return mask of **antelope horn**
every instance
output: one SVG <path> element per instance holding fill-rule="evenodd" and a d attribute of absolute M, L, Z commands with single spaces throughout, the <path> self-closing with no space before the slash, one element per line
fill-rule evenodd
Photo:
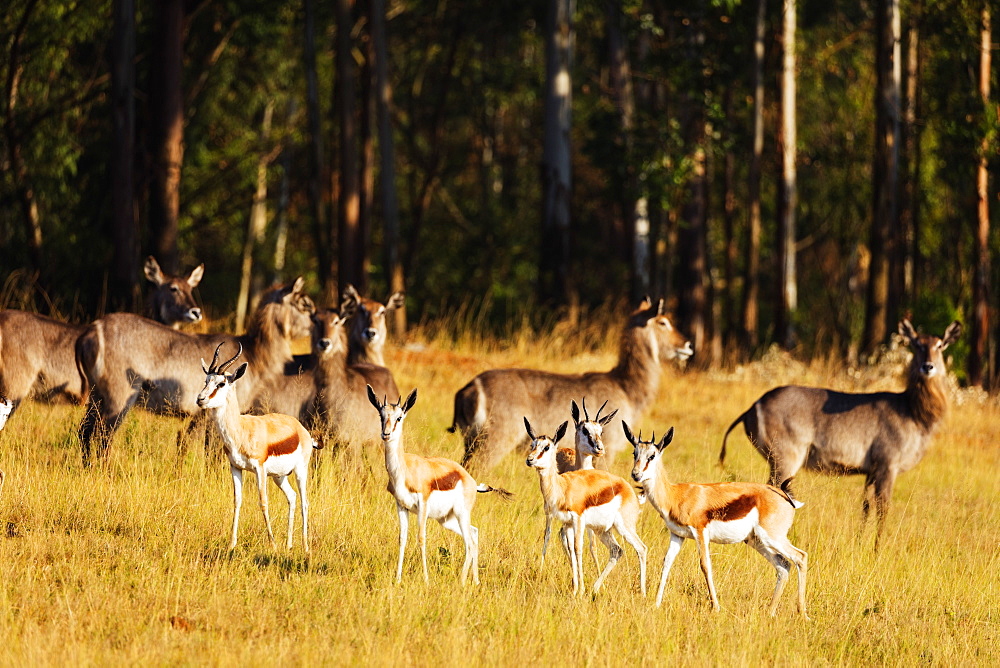
<path fill-rule="evenodd" d="M 586 408 L 586 400 L 585 395 L 582 400 L 583 409 L 585 420 L 586 421 L 590 421 L 588 412 Z"/>
<path fill-rule="evenodd" d="M 210 365 L 205 369 L 206 373 L 216 373 L 216 363 L 218 359 L 221 348 L 224 344 L 224 342 L 218 345 L 216 349 Z M 204 367 L 204 360 L 202 359 L 203 369 Z"/>
<path fill-rule="evenodd" d="M 595 422 L 599 422 L 600 420 L 600 415 L 602 411 L 606 406 L 608 400 L 604 400 L 606 401 L 602 404 L 597 413 L 594 420 Z"/>
<path fill-rule="evenodd" d="M 242 353 L 242 344 L 237 341 L 238 346 L 238 350 L 235 356 L 230 359 L 221 365 L 218 370 L 218 373 L 222 373 L 233 363 L 239 358 Z"/>

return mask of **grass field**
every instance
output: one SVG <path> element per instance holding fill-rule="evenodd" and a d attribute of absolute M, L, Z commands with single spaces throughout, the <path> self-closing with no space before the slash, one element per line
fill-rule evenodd
<path fill-rule="evenodd" d="M 742 545 L 712 547 L 722 612 L 712 614 L 693 544 L 686 544 L 671 573 L 663 608 L 653 605 L 667 538 L 661 519 L 645 505 L 638 530 L 650 549 L 649 596 L 640 597 L 636 556 L 629 548 L 599 595 L 572 598 L 568 562 L 556 547 L 541 571 L 539 560 L 544 519 L 536 475 L 517 454 L 480 480 L 515 492 L 510 502 L 482 494 L 472 516 L 481 533 L 481 586 L 459 587 L 462 542 L 434 523 L 427 528 L 431 583 L 422 583 L 413 524 L 402 585 L 393 584 L 398 525 L 379 450 L 366 453 L 365 462 L 344 462 L 325 450 L 310 482 L 312 557 L 304 558 L 297 524 L 295 548 L 270 550 L 251 483 L 246 489 L 239 544 L 231 555 L 227 549 L 231 516 L 231 482 L 223 454 L 193 449 L 179 458 L 175 443 L 181 421 L 132 411 L 105 461 L 84 471 L 75 434 L 83 408 L 25 403 L 0 435 L 0 466 L 8 475 L 0 502 L 0 663 L 12 664 L 240 664 L 558 664 L 778 664 L 995 665 L 1000 659 L 1000 475 L 1000 406 L 969 391 L 955 391 L 952 410 L 924 462 L 897 482 L 881 552 L 873 553 L 873 526 L 863 532 L 860 509 L 863 479 L 799 474 L 795 493 L 806 505 L 797 514 L 790 540 L 809 553 L 808 623 L 794 613 L 794 585 L 787 587 L 777 618 L 766 616 L 775 571 L 755 552 Z M 715 465 L 722 435 L 731 420 L 768 388 L 787 382 L 823 384 L 847 390 L 901 388 L 898 368 L 852 371 L 832 363 L 801 365 L 776 354 L 727 372 L 687 372 L 667 367 L 658 398 L 638 428 L 660 432 L 674 424 L 678 433 L 665 459 L 673 481 L 765 480 L 766 464 L 739 433 L 733 432 L 725 471 Z M 423 345 L 389 350 L 389 361 L 403 392 L 418 386 L 421 396 L 406 423 L 404 448 L 415 453 L 461 457 L 460 436 L 448 433 L 454 392 L 480 370 L 509 364 L 577 371 L 608 368 L 614 364 L 614 329 L 596 328 L 583 337 L 512 335 L 508 341 L 451 340 L 428 334 Z M 285 535 L 285 501 L 271 484 L 271 513 L 280 547 Z M 630 453 L 622 453 L 611 468 L 622 476 L 631 468 Z M 596 573 L 588 559 L 588 583 Z"/>

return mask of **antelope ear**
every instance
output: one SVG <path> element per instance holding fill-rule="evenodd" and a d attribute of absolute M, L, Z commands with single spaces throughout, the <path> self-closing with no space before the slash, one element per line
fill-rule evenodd
<path fill-rule="evenodd" d="M 356 303 L 360 302 L 360 296 L 353 284 L 348 283 L 346 286 L 341 296 L 342 302 L 351 302 Z"/>
<path fill-rule="evenodd" d="M 579 408 L 575 401 L 576 400 L 571 400 L 571 412 L 575 427 L 579 427 L 580 421 L 579 417 L 580 413 Z"/>
<path fill-rule="evenodd" d="M 558 443 L 564 436 L 566 432 L 568 425 L 568 421 L 564 421 L 557 430 L 553 439 L 553 444 Z"/>
<path fill-rule="evenodd" d="M 615 409 L 613 412 L 601 418 L 599 422 L 603 427 L 610 423 L 617 413 L 619 409 Z"/>
<path fill-rule="evenodd" d="M 249 364 L 245 362 L 237 368 L 236 373 L 233 373 L 230 379 L 230 382 L 234 382 L 242 377 L 245 373 Z"/>
<path fill-rule="evenodd" d="M 197 286 L 203 278 L 204 270 L 204 264 L 201 264 L 190 271 L 186 281 L 192 289 Z"/>
<path fill-rule="evenodd" d="M 292 285 L 291 291 L 293 294 L 297 294 L 301 292 L 304 286 L 304 279 L 302 276 L 298 276 L 295 280 Z"/>
<path fill-rule="evenodd" d="M 948 327 L 942 337 L 942 349 L 955 342 L 961 335 L 963 328 L 962 324 L 958 320 L 954 320 Z"/>
<path fill-rule="evenodd" d="M 417 390 L 415 387 L 408 396 L 402 408 L 404 413 L 408 412 L 412 408 L 416 401 L 417 395 Z"/>
<path fill-rule="evenodd" d="M 674 428 L 675 427 L 671 426 L 667 433 L 663 437 L 656 447 L 661 453 L 663 449 L 672 442 L 674 435 Z"/>
<path fill-rule="evenodd" d="M 536 440 L 537 438 L 533 430 L 527 417 L 525 416 L 523 419 L 527 434 L 528 434 L 532 441 Z"/>
<path fill-rule="evenodd" d="M 377 410 L 381 412 L 382 406 L 377 397 L 373 389 L 370 384 L 366 385 L 368 398 L 370 402 Z"/>
<path fill-rule="evenodd" d="M 405 292 L 397 291 L 390 296 L 386 303 L 385 308 L 388 310 L 392 310 L 402 308 L 405 302 Z"/>
<path fill-rule="evenodd" d="M 163 275 L 160 267 L 156 259 L 151 255 L 146 258 L 144 265 L 144 275 L 149 281 L 158 286 L 163 285 Z"/>
<path fill-rule="evenodd" d="M 911 342 L 917 338 L 917 333 L 908 319 L 902 319 L 898 326 L 898 333 L 909 341 Z"/>
<path fill-rule="evenodd" d="M 622 423 L 623 430 L 626 438 L 633 446 L 636 446 L 636 441 L 635 437 L 628 424 L 623 420 Z"/>

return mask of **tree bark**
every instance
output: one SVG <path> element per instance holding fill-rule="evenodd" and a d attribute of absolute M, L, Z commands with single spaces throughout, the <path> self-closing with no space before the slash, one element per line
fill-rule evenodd
<path fill-rule="evenodd" d="M 575 45 L 575 36 L 573 22 L 576 0 L 550 0 L 546 40 L 546 60 L 544 141 L 541 168 L 542 206 L 542 229 L 539 265 L 539 301 L 550 306 L 563 306 L 571 303 L 569 278 L 571 204 L 571 140 L 572 65 Z"/>
<path fill-rule="evenodd" d="M 265 107 L 261 128 L 261 153 L 257 167 L 257 181 L 249 217 L 242 255 L 240 288 L 236 312 L 236 330 L 243 333 L 247 313 L 251 310 L 251 282 L 253 270 L 253 259 L 254 251 L 265 231 L 267 219 L 267 169 L 269 161 L 267 145 L 269 141 L 273 114 L 273 100 L 269 100 Z"/>
<path fill-rule="evenodd" d="M 134 99 L 135 77 L 135 0 L 115 0 L 113 7 L 113 39 L 111 53 L 112 97 L 112 141 L 110 161 L 113 254 L 110 286 L 112 309 L 134 311 L 140 296 L 139 272 L 140 254 L 135 213 L 133 166 L 135 131 L 135 108 Z"/>
<path fill-rule="evenodd" d="M 360 250 L 360 190 L 358 166 L 358 133 L 356 115 L 354 59 L 352 53 L 351 34 L 353 26 L 353 16 L 354 0 L 336 0 L 337 22 L 336 48 L 338 88 L 337 99 L 340 133 L 339 141 L 340 169 L 340 183 L 338 205 L 338 260 L 337 269 L 339 294 L 343 294 L 348 284 L 358 285 L 362 282 Z M 326 295 L 335 299 L 330 303 L 339 303 L 335 295 Z"/>
<path fill-rule="evenodd" d="M 363 48 L 364 60 L 361 67 L 360 108 L 359 128 L 360 144 L 359 186 L 360 190 L 358 231 L 359 279 L 355 286 L 363 295 L 370 291 L 369 283 L 371 233 L 374 198 L 374 170 L 375 152 L 373 130 L 374 101 L 373 72 L 372 64 L 374 57 L 369 23 L 368 31 L 361 36 Z M 363 6 L 365 15 L 370 16 L 371 0 L 366 0 Z"/>
<path fill-rule="evenodd" d="M 989 288 L 990 266 L 989 243 L 990 224 L 989 215 L 989 156 L 996 151 L 991 145 L 988 137 L 983 137 L 977 163 L 977 212 L 974 238 L 975 264 L 973 287 L 973 304 L 972 333 L 967 372 L 970 385 L 983 386 L 988 352 L 988 342 L 990 327 Z M 990 101 L 991 43 L 991 17 L 988 3 L 981 9 L 979 93 L 982 99 L 984 113 L 988 110 Z"/>
<path fill-rule="evenodd" d="M 152 165 L 149 210 L 152 254 L 157 257 L 165 272 L 176 274 L 178 268 L 178 223 L 184 125 L 182 84 L 183 62 L 183 32 L 185 16 L 183 0 L 157 0 L 156 5 L 149 89 L 150 126 Z"/>
<path fill-rule="evenodd" d="M 405 291 L 405 283 L 401 259 L 399 211 L 396 186 L 395 156 L 393 130 L 391 123 L 392 97 L 392 87 L 388 78 L 388 55 L 385 19 L 385 0 L 371 0 L 371 28 L 375 62 L 377 122 L 378 130 L 380 191 L 384 230 L 386 280 L 389 287 L 389 294 Z M 391 311 L 395 333 L 400 336 L 406 330 L 406 308 L 398 308 Z"/>
<path fill-rule="evenodd" d="M 331 268 L 331 255 L 323 185 L 325 178 L 323 144 L 316 64 L 315 31 L 315 0 L 304 0 L 304 38 L 303 55 L 306 74 L 306 93 L 308 140 L 308 163 L 307 190 L 314 242 L 316 247 L 319 280 L 321 293 L 325 294 L 329 291 L 332 279 Z"/>
<path fill-rule="evenodd" d="M 780 140 L 782 167 L 777 241 L 778 245 L 779 279 L 778 306 L 775 321 L 775 335 L 778 342 L 787 349 L 793 347 L 796 342 L 794 318 L 797 307 L 796 238 L 797 185 L 796 161 L 797 157 L 796 80 L 796 0 L 783 0 L 783 32 L 782 41 L 783 51 L 781 85 L 781 123 Z"/>
<path fill-rule="evenodd" d="M 904 83 L 904 109 L 901 127 L 900 192 L 900 246 L 897 253 L 899 266 L 896 280 L 902 284 L 902 296 L 901 307 L 915 303 L 918 292 L 919 252 L 919 219 L 920 147 L 919 98 L 921 69 L 920 48 L 920 28 L 921 2 L 916 2 L 911 7 L 906 30 L 906 65 Z"/>
<path fill-rule="evenodd" d="M 900 135 L 900 49 L 899 45 L 900 25 L 898 0 L 878 0 L 876 7 L 876 71 L 877 75 L 874 180 L 874 198 L 870 242 L 871 259 L 867 297 L 863 350 L 869 354 L 884 342 L 890 330 L 890 323 L 897 315 L 891 309 L 889 287 L 891 270 L 890 263 L 895 242 L 893 234 L 898 227 L 898 151 Z"/>
<path fill-rule="evenodd" d="M 752 148 L 748 176 L 748 228 L 744 259 L 744 286 L 741 317 L 743 334 L 743 344 L 748 355 L 758 344 L 758 315 L 761 215 L 761 169 L 763 157 L 764 133 L 764 81 L 763 77 L 765 50 L 767 0 L 758 0 L 753 53 L 753 111 Z"/>

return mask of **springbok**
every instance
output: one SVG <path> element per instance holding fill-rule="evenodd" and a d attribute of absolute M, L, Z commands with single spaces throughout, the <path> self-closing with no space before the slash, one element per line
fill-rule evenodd
<path fill-rule="evenodd" d="M 416 401 L 417 389 L 413 390 L 404 402 L 401 397 L 392 405 L 385 399 L 380 401 L 369 385 L 367 393 L 370 403 L 380 414 L 380 434 L 384 448 L 385 463 L 389 478 L 387 489 L 396 501 L 399 524 L 399 552 L 395 582 L 401 582 L 404 553 L 408 535 L 408 513 L 416 514 L 418 523 L 418 538 L 425 582 L 429 582 L 426 554 L 426 523 L 428 518 L 437 520 L 443 527 L 460 535 L 464 541 L 465 553 L 461 581 L 465 584 L 471 567 L 474 584 L 478 584 L 479 531 L 471 522 L 471 513 L 478 493 L 497 492 L 504 500 L 513 496 L 506 490 L 477 483 L 461 465 L 449 459 L 437 457 L 427 458 L 403 452 L 401 444 L 402 428 L 405 417 Z"/>
<path fill-rule="evenodd" d="M 592 421 L 586 409 L 585 397 L 583 401 L 584 420 L 580 420 L 580 409 L 574 400 L 571 405 L 571 412 L 575 427 L 575 448 L 559 448 L 556 453 L 556 462 L 558 474 L 576 470 L 589 470 L 595 468 L 594 462 L 595 458 L 603 458 L 605 450 L 603 442 L 603 429 L 613 418 L 618 409 L 602 418 L 600 414 L 608 402 L 603 403 Z M 550 537 L 552 517 L 546 513 L 546 521 L 541 560 L 543 567 Z M 595 565 L 598 563 L 594 547 L 593 531 L 587 531 L 588 547 Z M 564 549 L 570 554 L 567 532 L 561 531 L 560 535 L 564 540 Z"/>
<path fill-rule="evenodd" d="M 790 479 L 784 481 L 780 487 L 754 483 L 671 484 L 667 481 L 662 462 L 662 452 L 673 439 L 673 427 L 657 444 L 654 432 L 650 442 L 634 436 L 627 423 L 623 423 L 623 432 L 634 448 L 632 479 L 644 487 L 647 498 L 663 519 L 670 534 L 670 542 L 665 558 L 656 600 L 657 608 L 661 605 L 667 578 L 671 567 L 685 540 L 693 539 L 699 550 L 701 567 L 706 580 L 713 610 L 720 609 L 714 584 L 710 554 L 710 543 L 727 544 L 745 542 L 763 555 L 778 573 L 769 613 L 774 615 L 792 563 L 796 566 L 798 574 L 798 611 L 807 618 L 805 601 L 807 554 L 787 541 L 787 534 L 792 524 L 795 510 L 804 504 L 793 498 L 789 490 Z"/>
<path fill-rule="evenodd" d="M 62 401 L 79 404 L 86 398 L 87 386 L 75 363 L 74 343 L 87 326 L 66 323 L 33 313 L 15 310 L 5 310 L 0 313 L 0 391 L 12 400 L 15 408 L 26 398 L 32 397 L 45 402 Z M 201 320 L 202 314 L 193 297 L 192 290 L 200 281 L 204 272 L 204 265 L 199 265 L 185 277 L 172 276 L 162 272 L 151 255 L 146 261 L 144 271 L 153 286 L 149 300 L 149 304 L 156 304 L 156 318 L 162 323 L 175 327 L 180 323 L 197 322 Z"/>
<path fill-rule="evenodd" d="M 226 454 L 229 460 L 234 492 L 234 511 L 230 549 L 235 549 L 242 498 L 243 471 L 253 471 L 256 477 L 260 503 L 272 549 L 276 547 L 268 509 L 267 481 L 270 476 L 285 495 L 289 505 L 286 549 L 292 548 L 296 497 L 288 478 L 294 472 L 299 490 L 304 550 L 309 554 L 307 480 L 310 456 L 316 444 L 310 435 L 296 418 L 282 414 L 270 414 L 262 416 L 241 415 L 237 396 L 233 386 L 247 371 L 247 362 L 242 363 L 232 375 L 226 371 L 242 355 L 242 347 L 237 341 L 237 355 L 216 367 L 220 351 L 226 342 L 221 342 L 216 348 L 211 365 L 206 366 L 203 358 L 201 362 L 205 377 L 204 387 L 196 398 L 197 405 L 211 413 L 223 441 Z"/>
<path fill-rule="evenodd" d="M 898 475 L 911 469 L 921 461 L 935 431 L 949 408 L 945 384 L 946 368 L 943 351 L 961 335 L 962 325 L 957 321 L 952 322 L 941 337 L 917 333 L 909 321 L 904 319 L 897 329 L 914 350 L 904 392 L 845 393 L 827 389 L 797 386 L 778 387 L 767 392 L 729 426 L 724 437 L 719 462 L 724 463 L 728 434 L 741 423 L 749 439 L 770 465 L 769 483 L 773 485 L 794 475 L 802 468 L 838 475 L 866 474 L 863 518 L 867 520 L 873 495 L 877 518 L 875 549 L 879 547 L 893 485 Z"/>
<path fill-rule="evenodd" d="M 77 362 L 92 388 L 87 411 L 79 430 L 84 464 L 88 465 L 92 440 L 96 434 L 99 439 L 99 454 L 103 455 L 123 418 L 140 397 L 144 398 L 143 406 L 152 413 L 182 416 L 198 415 L 196 398 L 205 380 L 196 368 L 184 361 L 208 356 L 220 343 L 240 344 L 250 364 L 246 378 L 237 388 L 241 405 L 250 405 L 257 394 L 275 382 L 292 358 L 292 340 L 309 335 L 312 303 L 302 292 L 303 280 L 300 276 L 291 286 L 279 288 L 280 298 L 263 304 L 253 315 L 247 333 L 238 337 L 228 334 L 187 334 L 133 314 L 111 314 L 92 323 L 78 339 L 76 344 Z"/>
<path fill-rule="evenodd" d="M 14 406 L 13 401 L 2 395 L 0 395 L 0 431 L 2 431 L 6 423 L 9 416 L 13 410 Z M 0 493 L 2 490 L 5 478 L 5 473 L 0 469 Z"/>
<path fill-rule="evenodd" d="M 646 562 L 647 548 L 636 532 L 640 506 L 634 490 L 625 480 L 606 471 L 594 469 L 570 471 L 562 474 L 557 473 L 556 458 L 557 443 L 566 433 L 568 422 L 563 422 L 552 437 L 535 435 L 527 416 L 523 424 L 531 441 L 525 465 L 537 469 L 546 515 L 564 524 L 561 531 L 564 545 L 570 545 L 569 553 L 574 594 L 584 592 L 582 556 L 585 530 L 592 530 L 609 549 L 609 561 L 594 583 L 595 594 L 624 552 L 610 531 L 614 527 L 636 551 L 640 564 L 640 584 L 643 597 L 646 592 Z"/>
<path fill-rule="evenodd" d="M 524 416 L 537 425 L 557 425 L 563 419 L 562 408 L 577 396 L 600 396 L 620 408 L 615 421 L 638 419 L 657 393 L 661 374 L 661 363 L 673 359 L 686 360 L 692 353 L 691 344 L 673 326 L 663 311 L 663 299 L 653 304 L 647 297 L 629 318 L 621 335 L 618 364 L 610 371 L 568 375 L 530 369 L 496 369 L 482 372 L 456 393 L 454 401 L 454 419 L 449 431 L 462 430 L 465 445 L 464 466 L 491 468 L 506 454 L 523 442 L 523 432 L 517 416 Z M 605 444 L 611 458 L 627 446 L 615 427 L 607 435 Z"/>
<path fill-rule="evenodd" d="M 383 350 L 387 337 L 387 326 L 386 317 L 389 311 L 404 307 L 405 297 L 404 292 L 394 292 L 383 304 L 369 298 L 361 297 L 353 285 L 348 284 L 342 296 L 342 309 L 347 308 L 353 312 L 349 337 L 349 364 L 365 363 L 385 367 Z"/>

